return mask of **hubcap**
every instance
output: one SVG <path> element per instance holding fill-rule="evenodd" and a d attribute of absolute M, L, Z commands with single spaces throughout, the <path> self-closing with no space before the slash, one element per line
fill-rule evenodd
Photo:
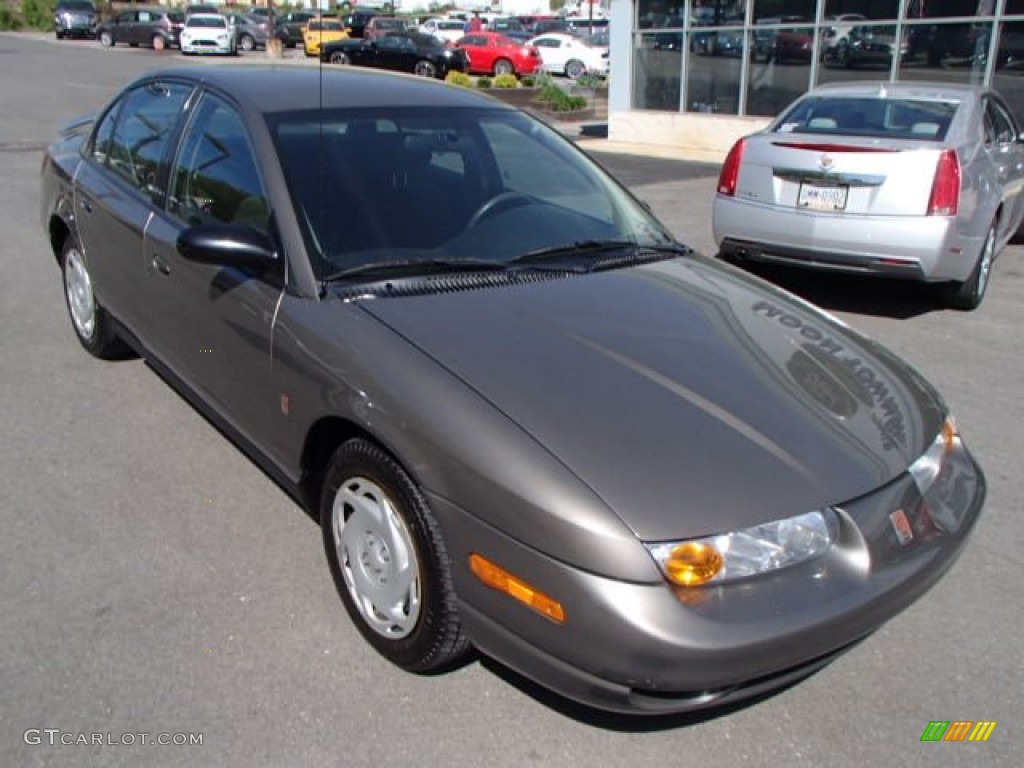
<path fill-rule="evenodd" d="M 419 565 L 410 533 L 404 521 L 382 489 L 366 478 L 356 477 L 348 480 L 340 487 L 334 500 L 332 514 L 333 539 L 346 587 L 364 620 L 375 632 L 389 639 L 400 639 L 409 635 L 416 626 L 421 610 Z"/>
<path fill-rule="evenodd" d="M 95 330 L 95 317 L 96 307 L 90 277 L 80 254 L 76 249 L 72 249 L 67 252 L 64 271 L 66 292 L 71 317 L 77 333 L 85 340 L 91 339 Z"/>

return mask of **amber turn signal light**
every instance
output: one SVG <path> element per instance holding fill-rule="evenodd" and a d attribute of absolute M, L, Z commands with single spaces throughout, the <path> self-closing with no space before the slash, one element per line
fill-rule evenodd
<path fill-rule="evenodd" d="M 686 542 L 674 548 L 665 563 L 665 571 L 670 580 L 677 584 L 684 586 L 695 586 L 703 584 L 711 580 L 721 569 L 723 565 L 723 558 L 717 550 L 708 544 L 697 542 Z"/>
<path fill-rule="evenodd" d="M 471 570 L 485 585 L 504 593 L 523 603 L 536 612 L 557 623 L 564 623 L 565 617 L 564 611 L 560 603 L 478 554 L 472 553 L 469 559 Z"/>

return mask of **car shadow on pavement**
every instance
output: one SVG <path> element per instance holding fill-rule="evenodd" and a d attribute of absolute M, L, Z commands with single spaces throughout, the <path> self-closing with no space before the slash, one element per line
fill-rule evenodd
<path fill-rule="evenodd" d="M 621 714 L 595 709 L 566 698 L 540 685 L 498 662 L 481 654 L 479 658 L 481 666 L 509 685 L 516 688 L 540 704 L 566 717 L 581 723 L 606 730 L 624 733 L 649 733 L 686 728 L 715 720 L 749 708 L 778 695 L 814 676 L 820 669 L 803 678 L 789 683 L 777 689 L 737 702 L 689 713 L 656 715 L 635 715 Z"/>
<path fill-rule="evenodd" d="M 934 286 L 911 281 L 852 275 L 825 274 L 797 269 L 786 269 L 771 265 L 743 264 L 742 268 L 827 310 L 901 319 L 908 319 L 943 309 Z"/>

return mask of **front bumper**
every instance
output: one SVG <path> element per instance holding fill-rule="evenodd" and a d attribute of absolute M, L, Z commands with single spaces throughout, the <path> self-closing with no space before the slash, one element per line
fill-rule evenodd
<path fill-rule="evenodd" d="M 772 262 L 841 272 L 902 277 L 929 282 L 965 281 L 971 274 L 984 241 L 984 233 L 972 237 L 959 230 L 956 219 L 933 216 L 884 216 L 815 212 L 753 202 L 717 194 L 713 207 L 713 235 L 723 254 L 756 261 Z"/>
<path fill-rule="evenodd" d="M 675 589 L 667 583 L 628 583 L 580 570 L 539 553 L 501 534 L 443 499 L 433 497 L 430 502 L 446 534 L 465 631 L 477 648 L 536 682 L 567 697 L 599 709 L 638 714 L 659 714 L 697 710 L 740 700 L 786 686 L 816 671 L 915 601 L 931 587 L 955 561 L 979 515 L 985 495 L 985 481 L 980 469 L 961 444 L 946 466 L 942 495 L 924 502 L 906 474 L 874 493 L 840 506 L 840 539 L 827 555 L 774 574 L 714 587 Z M 476 580 L 466 564 L 470 553 L 478 552 L 563 604 L 566 622 L 558 625 Z M 902 510 L 911 529 L 910 538 L 892 522 L 896 510 Z"/>

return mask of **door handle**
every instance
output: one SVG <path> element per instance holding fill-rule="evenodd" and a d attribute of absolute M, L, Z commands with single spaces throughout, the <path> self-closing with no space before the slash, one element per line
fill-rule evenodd
<path fill-rule="evenodd" d="M 156 271 L 165 276 L 170 276 L 170 268 L 166 261 L 158 255 L 153 255 L 151 262 L 152 266 Z"/>
<path fill-rule="evenodd" d="M 80 199 L 80 207 L 87 213 L 92 213 L 93 209 L 92 205 L 89 201 L 85 199 Z"/>

